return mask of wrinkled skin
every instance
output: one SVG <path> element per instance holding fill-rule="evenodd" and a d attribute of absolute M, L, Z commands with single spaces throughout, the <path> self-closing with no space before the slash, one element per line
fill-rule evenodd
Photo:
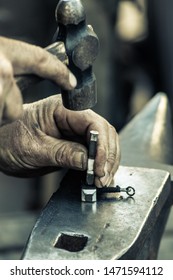
<path fill-rule="evenodd" d="M 87 166 L 87 143 L 89 139 L 89 134 L 90 130 L 97 130 L 99 134 L 98 146 L 95 163 L 95 176 L 96 174 L 95 184 L 100 187 L 110 184 L 117 169 L 119 164 L 120 156 L 118 136 L 114 128 L 103 118 L 91 110 L 87 110 L 78 112 L 68 110 L 63 107 L 60 95 L 55 95 L 37 102 L 23 105 L 23 116 L 19 119 L 11 123 L 5 125 L 0 128 L 0 169 L 4 172 L 11 175 L 26 176 L 32 176 L 36 174 L 48 173 L 51 168 L 56 169 L 64 167 L 81 170 L 85 170 Z"/>
<path fill-rule="evenodd" d="M 57 83 L 60 87 L 65 89 L 70 90 L 76 86 L 76 79 L 64 64 L 55 57 L 40 47 L 29 44 L 19 41 L 6 38 L 0 36 L 0 124 L 8 122 L 18 118 L 22 113 L 22 99 L 19 88 L 17 86 L 13 75 L 22 74 L 35 74 L 43 78 L 49 79 Z M 15 107 L 14 104 L 14 99 L 15 101 Z"/>

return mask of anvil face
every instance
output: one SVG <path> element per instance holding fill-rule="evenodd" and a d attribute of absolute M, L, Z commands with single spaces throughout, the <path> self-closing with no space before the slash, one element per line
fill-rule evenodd
<path fill-rule="evenodd" d="M 159 170 L 141 168 L 125 167 L 121 166 L 118 171 L 115 177 L 115 183 L 123 187 L 130 185 L 134 187 L 136 191 L 135 196 L 131 198 L 123 194 L 123 199 L 117 199 L 115 194 L 105 194 L 98 197 L 96 203 L 91 203 L 81 202 L 81 184 L 73 178 L 77 178 L 76 173 L 72 179 L 68 174 L 68 179 L 53 196 L 39 218 L 32 232 L 24 254 L 24 259 L 93 259 L 97 260 L 108 259 L 118 259 L 126 257 L 133 256 L 133 252 L 139 251 L 140 252 L 146 241 L 152 234 L 152 230 L 157 223 L 160 213 L 170 194 L 170 177 L 168 172 Z"/>

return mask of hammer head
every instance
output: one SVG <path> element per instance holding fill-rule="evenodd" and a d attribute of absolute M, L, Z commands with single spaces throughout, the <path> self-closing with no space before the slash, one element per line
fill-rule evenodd
<path fill-rule="evenodd" d="M 83 110 L 91 108 L 96 104 L 97 100 L 97 92 L 96 79 L 92 69 L 93 63 L 95 60 L 99 50 L 99 41 L 91 26 L 86 26 L 86 18 L 84 8 L 80 0 L 60 0 L 57 6 L 56 11 L 56 18 L 58 26 L 57 41 L 63 41 L 65 45 L 66 51 L 69 61 L 69 68 L 77 78 L 77 84 L 76 88 L 71 91 L 62 91 L 62 97 L 63 103 L 65 107 L 71 110 Z"/>

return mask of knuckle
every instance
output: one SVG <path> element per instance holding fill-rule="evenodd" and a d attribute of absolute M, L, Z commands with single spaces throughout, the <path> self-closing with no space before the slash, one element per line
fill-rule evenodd
<path fill-rule="evenodd" d="M 57 150 L 57 145 L 55 145 L 53 149 L 55 151 L 59 151 L 55 154 L 56 158 L 55 160 L 58 166 L 62 166 L 66 167 L 64 166 L 68 165 L 67 162 L 68 159 L 67 154 L 70 154 L 70 150 L 69 148 L 68 152 L 65 144 L 63 144 L 59 147 L 58 148 Z"/>
<path fill-rule="evenodd" d="M 31 70 L 36 73 L 38 72 L 40 68 L 45 67 L 46 64 L 48 64 L 49 56 L 49 52 L 48 54 L 45 50 L 38 46 L 34 46 L 33 53 L 33 58 L 32 62 L 30 66 L 32 68 Z"/>
<path fill-rule="evenodd" d="M 95 162 L 95 172 L 98 177 L 103 176 L 104 174 L 104 167 L 107 160 L 107 155 L 105 150 L 102 146 L 101 148 L 98 148 Z"/>
<path fill-rule="evenodd" d="M 106 151 L 104 148 L 105 147 L 100 146 L 102 147 L 98 147 L 97 153 L 99 157 L 100 163 L 101 165 L 102 163 L 102 161 L 106 161 L 107 156 Z"/>
<path fill-rule="evenodd" d="M 15 149 L 17 152 L 18 148 L 24 147 L 23 146 L 23 140 L 25 137 L 26 133 L 25 128 L 22 121 L 21 120 L 17 120 L 15 123 L 16 136 L 13 143 Z M 26 137 L 26 140 L 29 140 L 29 137 Z"/>
<path fill-rule="evenodd" d="M 78 168 L 82 168 L 83 161 L 83 157 L 82 157 L 84 150 L 79 148 L 77 143 L 73 143 L 71 142 L 70 144 L 66 142 L 62 143 L 61 141 L 61 144 L 57 146 L 56 144 L 54 148 L 56 151 L 55 156 L 55 160 L 56 164 L 60 167 L 65 167 Z"/>
<path fill-rule="evenodd" d="M 57 70 L 56 70 L 54 75 L 54 79 L 58 80 L 58 83 L 68 89 L 69 79 L 69 71 L 67 67 L 65 65 L 58 63 L 57 66 Z"/>
<path fill-rule="evenodd" d="M 46 58 L 47 60 L 47 55 L 48 55 L 45 50 L 38 46 L 34 46 L 34 48 L 35 55 L 37 62 L 39 62 L 40 63 L 45 61 Z"/>
<path fill-rule="evenodd" d="M 40 50 L 38 52 L 38 64 L 42 66 L 44 66 L 50 62 L 50 54 L 44 50 L 40 48 Z M 37 48 L 39 48 L 38 46 Z"/>
<path fill-rule="evenodd" d="M 14 124 L 14 129 L 13 134 L 14 132 L 15 138 L 13 139 L 13 143 L 14 149 L 17 155 L 21 157 L 20 158 L 25 160 L 28 161 L 28 160 L 36 155 L 38 151 L 38 144 L 35 140 L 34 137 L 29 130 L 21 120 L 17 120 Z M 32 142 L 32 146 L 31 144 Z"/>
<path fill-rule="evenodd" d="M 118 154 L 114 152 L 110 152 L 109 154 L 109 158 L 108 159 L 109 163 L 114 163 L 116 159 L 117 155 Z"/>
<path fill-rule="evenodd" d="M 117 146 L 115 151 L 109 151 L 108 160 L 107 160 L 111 166 L 115 166 L 113 165 L 117 164 L 115 165 L 119 164 L 121 156 L 120 155 L 120 150 Z"/>

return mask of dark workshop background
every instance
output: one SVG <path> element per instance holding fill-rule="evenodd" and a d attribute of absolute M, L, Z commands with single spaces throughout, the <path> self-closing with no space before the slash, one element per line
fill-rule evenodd
<path fill-rule="evenodd" d="M 100 40 L 100 52 L 94 66 L 98 87 L 98 105 L 93 109 L 115 126 L 118 131 L 136 114 L 140 111 L 150 98 L 159 91 L 167 92 L 172 105 L 173 73 L 173 36 L 171 27 L 173 23 L 173 0 L 133 0 L 83 0 L 87 13 L 87 22 L 92 25 Z M 53 191 L 57 189 L 64 171 L 41 177 L 26 179 L 20 179 L 0 174 L 0 259 L 16 259 L 20 258 L 22 250 L 38 214 L 50 197 Z M 56 24 L 54 16 L 57 0 L 18 0 L 14 1 L 8 0 L 0 0 L 0 35 L 26 41 L 44 47 L 51 43 L 53 35 L 56 30 Z M 161 244 L 159 255 L 159 259 L 173 259 L 173 217 L 171 213 Z M 43 83 L 23 93 L 24 101 L 31 102 L 56 93 L 57 89 L 48 81 Z"/>

